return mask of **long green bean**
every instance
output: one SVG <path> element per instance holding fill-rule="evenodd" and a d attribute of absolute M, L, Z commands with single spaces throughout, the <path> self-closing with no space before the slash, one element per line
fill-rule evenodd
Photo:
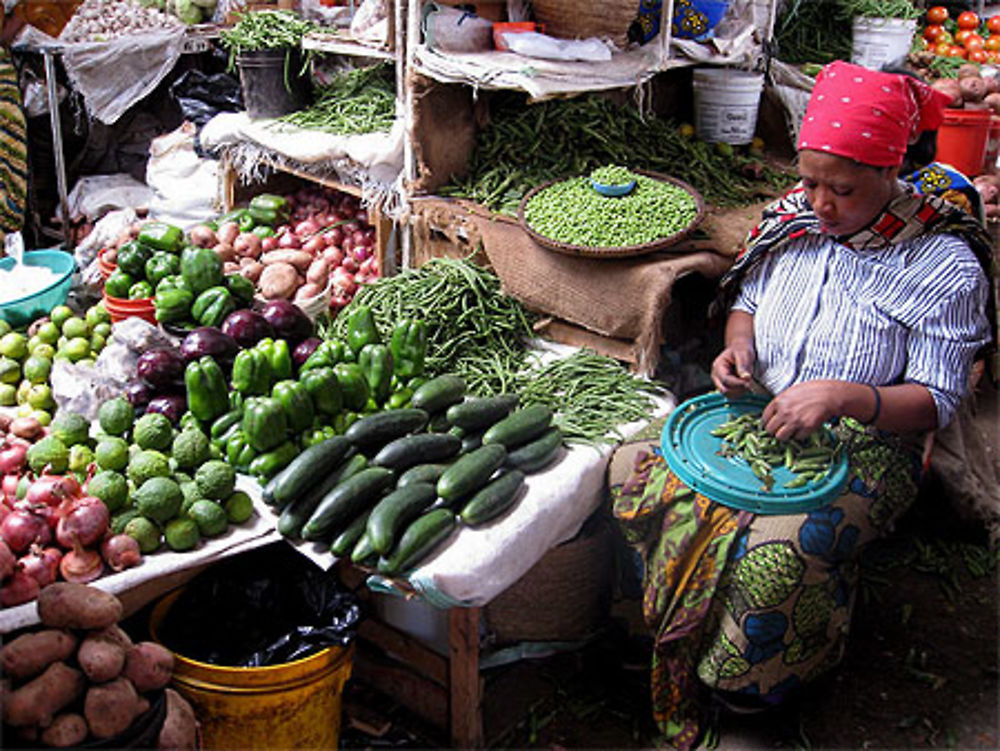
<path fill-rule="evenodd" d="M 228 67 L 230 71 L 235 69 L 236 56 L 251 51 L 287 49 L 288 51 L 300 49 L 302 38 L 305 34 L 320 28 L 314 23 L 303 19 L 297 14 L 291 11 L 279 10 L 258 10 L 238 14 L 236 23 L 231 27 L 220 32 L 220 43 L 228 50 L 229 58 Z M 304 65 L 308 65 L 312 51 L 306 51 Z M 286 52 L 286 69 L 288 62 L 288 56 Z"/>
<path fill-rule="evenodd" d="M 396 94 L 392 68 L 387 62 L 373 66 L 346 71 L 339 74 L 328 85 L 323 87 L 311 107 L 285 115 L 282 120 L 302 127 L 342 135 L 362 134 L 389 130 L 395 119 Z"/>

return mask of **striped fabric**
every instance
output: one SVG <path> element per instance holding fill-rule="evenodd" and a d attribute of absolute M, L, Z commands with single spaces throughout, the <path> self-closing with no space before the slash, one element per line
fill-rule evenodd
<path fill-rule="evenodd" d="M 948 234 L 930 235 L 881 249 L 857 250 L 841 245 L 827 236 L 808 234 L 770 253 L 744 277 L 734 308 L 754 315 L 757 380 L 774 394 L 803 380 L 832 379 L 881 385 L 910 381 L 926 386 L 936 402 L 939 428 L 948 422 L 967 389 L 967 379 L 973 356 L 991 337 L 984 311 L 989 287 L 979 262 L 964 242 Z"/>
<path fill-rule="evenodd" d="M 16 70 L 10 60 L 9 51 L 0 47 L 0 231 L 11 232 L 20 230 L 23 224 L 26 204 L 27 176 L 27 156 L 26 123 L 21 104 L 22 100 Z"/>

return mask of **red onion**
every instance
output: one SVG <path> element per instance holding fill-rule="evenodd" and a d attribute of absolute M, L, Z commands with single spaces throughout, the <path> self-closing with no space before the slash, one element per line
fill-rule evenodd
<path fill-rule="evenodd" d="M 338 212 L 343 219 L 351 219 L 355 216 L 356 211 L 355 207 L 345 202 L 339 207 Z"/>
<path fill-rule="evenodd" d="M 109 535 L 101 545 L 101 554 L 104 560 L 113 571 L 118 572 L 137 565 L 142 562 L 142 556 L 137 540 L 126 534 Z"/>
<path fill-rule="evenodd" d="M 350 234 L 351 236 L 357 230 L 361 228 L 357 221 L 351 220 L 346 222 L 342 226 L 343 230 L 345 234 L 345 237 Z"/>
<path fill-rule="evenodd" d="M 20 476 L 16 474 L 5 474 L 0 482 L 0 495 L 5 499 L 13 500 L 16 499 L 17 487 L 20 480 Z"/>
<path fill-rule="evenodd" d="M 359 273 L 362 273 L 370 275 L 377 274 L 377 260 L 374 256 L 370 256 L 362 262 L 359 267 Z"/>
<path fill-rule="evenodd" d="M 65 547 L 71 547 L 77 542 L 84 546 L 93 545 L 103 538 L 109 526 L 109 513 L 104 503 L 98 498 L 86 496 L 81 498 L 72 500 L 60 508 L 60 517 L 56 529 L 56 537 L 59 543 Z"/>
<path fill-rule="evenodd" d="M 34 544 L 28 553 L 18 560 L 18 567 L 36 580 L 40 588 L 44 587 L 56 580 L 62 555 L 62 551 L 54 547 L 49 547 L 44 549 Z"/>
<path fill-rule="evenodd" d="M 365 245 L 355 245 L 355 246 L 352 252 L 354 259 L 360 263 L 366 261 L 371 255 L 371 250 L 369 246 Z"/>
<path fill-rule="evenodd" d="M 356 273 L 359 269 L 359 263 L 354 259 L 352 255 L 347 254 L 340 265 L 340 268 L 352 274 Z"/>
<path fill-rule="evenodd" d="M 77 543 L 73 549 L 66 553 L 60 562 L 59 569 L 62 576 L 66 581 L 73 583 L 88 583 L 100 577 L 103 572 L 103 561 L 98 551 L 85 549 Z"/>
<path fill-rule="evenodd" d="M 301 238 L 302 238 L 316 234 L 321 228 L 317 222 L 312 218 L 308 218 L 298 223 L 294 228 L 294 234 Z"/>
<path fill-rule="evenodd" d="M 14 572 L 16 563 L 16 558 L 5 541 L 0 540 L 0 579 L 5 579 Z"/>
<path fill-rule="evenodd" d="M 354 246 L 353 239 L 350 235 L 346 235 L 340 246 L 348 257 Z"/>
<path fill-rule="evenodd" d="M 342 294 L 346 296 L 351 296 L 356 292 L 357 286 L 354 275 L 343 266 L 336 268 L 331 276 L 331 281 L 334 287 Z"/>
<path fill-rule="evenodd" d="M 340 226 L 334 227 L 324 232 L 322 236 L 328 245 L 334 245 L 339 246 L 344 238 L 344 233 Z"/>
<path fill-rule="evenodd" d="M 314 205 L 317 213 L 323 213 L 328 211 L 330 207 L 330 203 L 328 199 L 324 197 L 320 197 L 316 199 Z"/>
<path fill-rule="evenodd" d="M 0 451 L 0 473 L 7 474 L 19 473 L 25 462 L 27 450 L 27 446 L 20 443 L 15 443 Z"/>
<path fill-rule="evenodd" d="M 300 239 L 295 234 L 287 233 L 289 234 L 284 234 L 278 237 L 278 247 L 284 249 L 297 249 L 301 247 Z"/>
<path fill-rule="evenodd" d="M 38 515 L 22 508 L 17 508 L 5 517 L 0 524 L 0 536 L 14 553 L 21 553 L 28 549 L 32 543 L 47 544 L 51 539 L 51 532 L 45 519 Z"/>
<path fill-rule="evenodd" d="M 262 238 L 261 243 L 262 252 L 268 252 L 277 249 L 279 246 L 279 242 L 277 236 L 271 236 L 269 237 Z"/>
<path fill-rule="evenodd" d="M 368 213 L 366 209 L 362 208 L 355 213 L 354 217 L 356 221 L 360 224 L 364 225 L 368 223 L 369 219 Z"/>
<path fill-rule="evenodd" d="M 333 268 L 339 266 L 342 262 L 344 258 L 344 252 L 339 246 L 331 245 L 324 250 L 322 256 L 328 263 L 328 267 Z"/>
<path fill-rule="evenodd" d="M 40 588 L 36 580 L 22 570 L 18 568 L 0 589 L 0 606 L 11 607 L 25 603 L 35 599 L 38 595 Z"/>
<path fill-rule="evenodd" d="M 317 255 L 326 247 L 326 243 L 322 236 L 315 235 L 306 240 L 302 245 L 302 250 L 312 255 Z"/>
<path fill-rule="evenodd" d="M 79 482 L 73 475 L 42 475 L 30 485 L 24 499 L 33 506 L 44 505 L 52 507 L 57 506 L 66 499 L 79 497 L 83 491 Z"/>

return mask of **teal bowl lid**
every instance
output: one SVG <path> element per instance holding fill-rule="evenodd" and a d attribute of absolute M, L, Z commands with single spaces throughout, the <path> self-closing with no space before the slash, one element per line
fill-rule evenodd
<path fill-rule="evenodd" d="M 833 501 L 842 493 L 848 478 L 848 462 L 844 452 L 839 452 L 824 476 L 800 488 L 784 488 L 784 484 L 792 480 L 796 474 L 782 466 L 772 468 L 774 487 L 765 491 L 760 480 L 744 460 L 737 457 L 726 457 L 721 454 L 722 438 L 710 434 L 719 425 L 748 412 L 759 413 L 770 400 L 754 394 L 731 400 L 716 392 L 690 399 L 677 406 L 668 417 L 661 435 L 661 448 L 668 466 L 683 483 L 695 491 L 722 505 L 766 515 L 808 512 L 822 507 Z"/>

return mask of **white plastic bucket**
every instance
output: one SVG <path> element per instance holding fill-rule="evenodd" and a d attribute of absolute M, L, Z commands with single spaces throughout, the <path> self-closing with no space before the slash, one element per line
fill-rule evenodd
<path fill-rule="evenodd" d="M 916 20 L 905 20 L 893 18 L 876 18 L 856 17 L 853 22 L 852 33 L 852 63 L 871 69 L 879 69 L 886 63 L 903 58 L 909 53 L 916 28 Z"/>
<path fill-rule="evenodd" d="M 762 74 L 752 73 L 725 68 L 699 68 L 694 70 L 693 81 L 695 128 L 698 138 L 708 142 L 721 142 L 735 145 L 751 143 L 754 135 L 764 79 Z"/>

